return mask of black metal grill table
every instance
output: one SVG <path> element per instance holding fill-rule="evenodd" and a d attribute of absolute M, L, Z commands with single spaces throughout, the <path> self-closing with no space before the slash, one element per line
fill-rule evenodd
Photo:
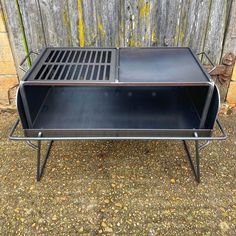
<path fill-rule="evenodd" d="M 14 125 L 10 134 L 10 140 L 25 140 L 29 145 L 37 150 L 37 180 L 39 181 L 43 173 L 53 141 L 60 140 L 138 139 L 145 140 L 153 139 L 168 140 L 182 140 L 192 169 L 198 183 L 200 180 L 199 151 L 206 146 L 213 140 L 222 140 L 227 137 L 217 117 L 220 104 L 219 93 L 217 87 L 203 67 L 197 57 L 190 48 L 177 47 L 173 48 L 46 48 L 38 56 L 31 69 L 27 71 L 20 84 L 17 94 L 17 107 L 20 119 Z M 43 164 L 41 164 L 41 141 L 50 141 Z M 193 161 L 187 144 L 187 140 L 195 142 L 195 161 Z M 24 136 L 16 136 L 15 132 L 20 121 L 24 131 Z M 222 136 L 212 136 L 215 124 L 219 127 Z M 201 146 L 198 141 L 205 141 Z M 29 53 L 22 63 L 27 59 Z"/>

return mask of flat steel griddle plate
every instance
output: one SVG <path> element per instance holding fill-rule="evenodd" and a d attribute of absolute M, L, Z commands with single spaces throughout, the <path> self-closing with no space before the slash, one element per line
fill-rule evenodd
<path fill-rule="evenodd" d="M 189 48 L 129 48 L 125 49 L 125 48 L 120 50 L 120 61 L 119 82 L 142 82 L 151 83 L 155 82 L 176 83 L 204 83 L 210 80 L 201 66 L 198 60 L 194 55 Z"/>

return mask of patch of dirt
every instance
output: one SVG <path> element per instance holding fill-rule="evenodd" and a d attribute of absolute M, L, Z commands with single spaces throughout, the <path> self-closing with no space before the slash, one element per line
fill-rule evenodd
<path fill-rule="evenodd" d="M 0 235 L 66 234 L 76 234 L 95 235 L 100 234 L 113 235 L 235 235 L 236 229 L 236 186 L 235 182 L 236 172 L 236 116 L 232 115 L 220 117 L 229 137 L 226 141 L 218 142 L 213 142 L 205 149 L 201 151 L 201 182 L 199 186 L 195 181 L 186 158 L 182 142 L 172 141 L 83 141 L 55 142 L 46 168 L 45 174 L 40 182 L 35 182 L 36 164 L 36 152 L 24 142 L 15 142 L 8 139 L 9 130 L 17 117 L 16 113 L 0 112 L 0 119 Z"/>

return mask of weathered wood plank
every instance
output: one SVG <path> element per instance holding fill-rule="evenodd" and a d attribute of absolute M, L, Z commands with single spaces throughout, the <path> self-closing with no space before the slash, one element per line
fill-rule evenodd
<path fill-rule="evenodd" d="M 138 0 L 134 0 L 130 1 L 126 0 L 124 1 L 125 17 L 124 19 L 125 23 L 125 47 L 130 47 L 137 46 L 139 45 L 137 31 L 136 29 L 138 24 Z"/>
<path fill-rule="evenodd" d="M 36 4 L 35 5 L 35 0 L 19 0 L 20 11 L 21 11 L 24 27 L 26 38 L 27 43 L 28 45 L 29 51 L 32 50 L 36 52 L 38 52 L 42 50 L 45 46 L 45 42 L 43 32 L 42 25 L 39 13 L 39 10 Z"/>
<path fill-rule="evenodd" d="M 118 43 L 119 47 L 125 47 L 125 30 L 126 32 L 125 25 L 125 14 L 126 10 L 125 7 L 124 0 L 119 0 L 118 17 L 118 30 L 117 35 L 118 33 Z"/>
<path fill-rule="evenodd" d="M 1 1 L 4 13 L 5 20 L 7 25 L 7 29 L 9 29 L 8 34 L 10 39 L 13 55 L 15 61 L 17 72 L 20 78 L 22 77 L 24 73 L 18 68 L 18 66 L 20 62 L 25 55 L 25 53 L 22 40 L 22 34 L 20 30 L 20 24 L 17 10 L 16 6 L 15 1 L 11 1 L 3 0 Z"/>
<path fill-rule="evenodd" d="M 157 30 L 156 28 L 157 37 L 156 35 L 157 41 L 157 45 L 160 46 L 175 46 L 178 44 L 180 17 L 182 3 L 181 5 L 181 0 L 160 0 L 159 2 L 158 0 L 157 13 Z"/>
<path fill-rule="evenodd" d="M 69 12 L 69 8 L 68 1 L 60 0 L 41 0 L 40 3 L 41 10 L 42 14 L 43 23 L 45 30 L 46 39 L 48 47 L 49 46 L 72 46 L 71 28 Z"/>
<path fill-rule="evenodd" d="M 179 37 L 178 46 L 188 46 L 192 48 L 195 52 L 201 52 L 203 49 L 205 37 L 208 21 L 209 9 L 211 0 L 183 0 L 180 19 L 180 26 Z"/>
<path fill-rule="evenodd" d="M 90 46 L 88 47 L 95 46 L 100 46 L 101 44 L 99 35 L 97 14 L 97 10 L 96 1 L 90 0 L 88 1 L 82 1 L 83 13 L 83 18 L 84 32 L 84 36 L 85 46 Z M 78 25 L 80 22 L 80 18 L 78 18 Z M 105 35 L 105 32 L 103 32 L 103 35 Z"/>
<path fill-rule="evenodd" d="M 77 4 L 77 0 L 68 0 L 68 12 L 70 17 L 69 18 L 70 22 L 71 36 L 72 46 L 79 46 L 78 28 L 78 12 L 77 8 L 78 8 Z"/>
<path fill-rule="evenodd" d="M 233 0 L 232 3 L 231 7 L 230 12 L 229 22 L 225 36 L 225 40 L 224 45 L 222 56 L 230 52 L 234 53 L 236 56 L 236 24 L 235 26 L 236 20 L 236 0 Z"/>
<path fill-rule="evenodd" d="M 157 44 L 156 31 L 157 1 L 151 0 L 143 1 L 145 0 L 134 0 L 132 1 L 125 1 L 124 10 L 125 14 L 124 15 L 124 24 L 125 32 L 124 30 L 125 41 L 125 46 L 133 47 L 134 46 L 138 47 L 143 46 L 151 46 Z"/>
<path fill-rule="evenodd" d="M 151 5 L 152 1 L 149 1 L 139 0 L 137 4 L 138 4 L 138 18 L 136 30 L 137 32 L 137 40 L 138 46 L 150 46 L 150 24 L 150 13 Z"/>
<path fill-rule="evenodd" d="M 97 26 L 98 33 L 100 40 L 100 45 L 103 47 L 118 47 L 119 45 L 119 20 L 117 16 L 118 16 L 119 1 L 115 0 L 102 0 L 100 1 L 96 1 Z"/>
<path fill-rule="evenodd" d="M 227 11 L 227 5 L 228 1 L 226 0 L 211 0 L 210 9 L 209 20 L 206 35 L 204 47 L 204 51 L 210 56 L 215 63 L 219 63 L 220 61 L 222 48 L 226 23 Z"/>

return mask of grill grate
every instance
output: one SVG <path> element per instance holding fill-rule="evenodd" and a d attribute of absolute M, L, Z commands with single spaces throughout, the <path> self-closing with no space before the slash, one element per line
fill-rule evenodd
<path fill-rule="evenodd" d="M 34 80 L 38 81 L 42 80 L 47 81 L 59 81 L 63 80 L 78 81 L 109 81 L 114 80 L 115 53 L 115 49 L 51 49 L 45 56 L 37 71 L 34 75 L 29 78 L 29 80 Z"/>

